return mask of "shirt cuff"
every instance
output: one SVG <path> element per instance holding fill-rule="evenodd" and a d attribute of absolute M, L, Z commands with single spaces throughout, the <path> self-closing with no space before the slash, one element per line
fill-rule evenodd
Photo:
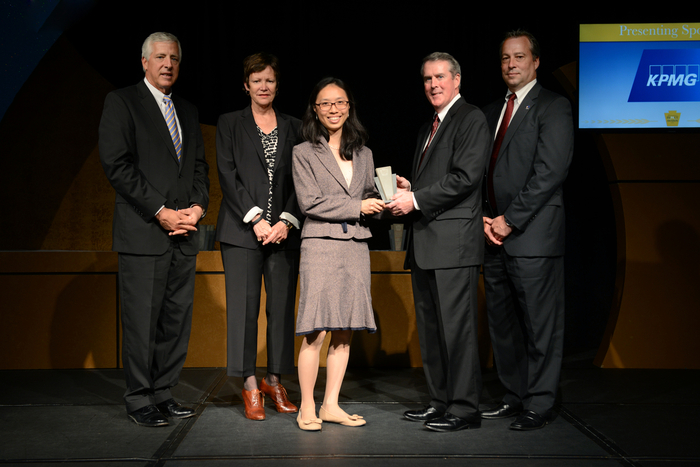
<path fill-rule="evenodd" d="M 293 215 L 289 213 L 285 212 L 284 212 L 280 214 L 280 219 L 283 219 L 289 221 L 295 228 L 300 229 L 300 223 L 298 219 Z"/>
<path fill-rule="evenodd" d="M 249 223 L 256 215 L 264 213 L 262 209 L 256 206 L 249 211 L 243 219 L 244 224 L 245 223 Z"/>

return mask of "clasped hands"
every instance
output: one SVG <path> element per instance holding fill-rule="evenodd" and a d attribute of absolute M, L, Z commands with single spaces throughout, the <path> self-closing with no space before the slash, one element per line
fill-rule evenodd
<path fill-rule="evenodd" d="M 254 232 L 258 241 L 262 241 L 262 245 L 266 245 L 272 243 L 279 244 L 286 239 L 289 230 L 284 222 L 279 221 L 272 227 L 265 219 L 261 219 L 257 223 L 253 225 Z M 259 214 L 252 220 L 255 220 L 261 215 Z"/>
<path fill-rule="evenodd" d="M 202 215 L 203 210 L 200 206 L 196 205 L 188 209 L 175 210 L 164 207 L 156 216 L 156 218 L 162 227 L 168 231 L 170 236 L 180 235 L 187 236 L 192 231 L 197 231 L 196 225 Z"/>
<path fill-rule="evenodd" d="M 495 218 L 483 217 L 484 233 L 487 244 L 493 246 L 502 246 L 505 238 L 512 232 L 512 228 L 507 225 L 505 221 L 505 217 L 502 215 Z"/>

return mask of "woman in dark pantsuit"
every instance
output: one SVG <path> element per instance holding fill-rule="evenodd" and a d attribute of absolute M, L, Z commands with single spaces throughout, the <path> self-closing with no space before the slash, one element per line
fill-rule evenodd
<path fill-rule="evenodd" d="M 303 217 L 298 207 L 292 178 L 291 161 L 292 148 L 299 140 L 300 121 L 277 111 L 272 104 L 277 93 L 279 73 L 277 57 L 262 53 L 249 56 L 244 61 L 244 87 L 251 99 L 251 105 L 242 110 L 222 115 L 217 126 L 217 163 L 223 198 L 217 226 L 217 239 L 220 243 L 225 273 L 227 304 L 227 371 L 229 376 L 244 377 L 243 397 L 246 417 L 252 420 L 265 420 L 264 394 L 271 398 L 279 412 L 294 413 L 298 408 L 290 402 L 280 380 L 280 375 L 294 373 L 294 309 L 299 262 L 300 228 Z M 258 386 L 255 376 L 257 349 L 257 327 L 263 275 L 265 280 L 267 328 L 267 374 Z"/>

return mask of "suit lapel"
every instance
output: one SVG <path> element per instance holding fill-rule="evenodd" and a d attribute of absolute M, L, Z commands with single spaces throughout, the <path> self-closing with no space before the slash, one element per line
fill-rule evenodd
<path fill-rule="evenodd" d="M 261 163 L 267 171 L 267 163 L 264 156 L 264 151 L 253 115 L 250 106 L 244 109 L 241 115 L 243 122 L 243 127 L 252 142 Z"/>
<path fill-rule="evenodd" d="M 141 103 L 147 113 L 151 119 L 154 125 L 164 142 L 176 163 L 178 163 L 177 156 L 171 136 L 162 113 L 152 94 L 148 89 L 142 80 L 139 84 L 138 89 L 141 99 Z"/>
<path fill-rule="evenodd" d="M 323 137 L 319 143 L 322 146 L 323 150 L 314 152 L 322 164 L 344 189 L 350 195 L 350 190 L 339 166 L 326 140 Z M 354 166 L 353 169 L 353 179 L 355 178 L 354 173 Z"/>
<path fill-rule="evenodd" d="M 285 118 L 275 109 L 277 123 L 278 137 L 277 148 L 275 156 L 274 171 L 276 172 L 280 164 L 281 160 L 281 155 L 285 147 L 287 134 L 289 130 L 289 121 Z"/>
<path fill-rule="evenodd" d="M 366 170 L 365 161 L 363 157 L 360 157 L 357 153 L 353 155 L 353 173 L 349 189 L 350 193 L 355 193 L 358 189 L 363 189 L 363 183 L 365 182 L 359 183 L 365 177 L 360 174 L 364 174 Z"/>
<path fill-rule="evenodd" d="M 413 161 L 412 175 L 412 179 L 415 180 L 418 174 L 418 168 L 423 150 L 423 146 L 429 135 L 430 131 L 430 124 L 424 125 L 419 133 L 419 137 L 417 143 Z"/>
<path fill-rule="evenodd" d="M 502 102 L 500 107 L 494 105 L 487 115 L 486 113 L 487 123 L 489 127 L 491 134 L 491 140 L 494 141 L 496 134 L 498 130 L 497 126 L 501 111 L 506 102 Z"/>
<path fill-rule="evenodd" d="M 422 165 L 416 167 L 416 178 L 420 176 L 425 167 L 427 166 L 434 151 L 450 123 L 453 114 L 461 107 L 464 102 L 463 98 L 461 96 L 452 106 L 446 115 L 443 121 L 440 122 L 438 129 L 426 151 Z M 426 141 L 429 135 L 432 125 L 428 125 L 428 132 L 423 140 L 423 144 Z M 422 150 L 422 144 L 419 143 L 420 151 Z M 418 158 L 420 164 L 420 155 Z"/>
<path fill-rule="evenodd" d="M 498 158 L 496 164 L 499 161 L 501 156 L 516 133 L 521 123 L 522 123 L 534 106 L 541 87 L 538 82 L 535 85 L 525 97 L 523 101 L 519 106 L 514 116 L 513 116 L 504 136 L 499 152 Z"/>

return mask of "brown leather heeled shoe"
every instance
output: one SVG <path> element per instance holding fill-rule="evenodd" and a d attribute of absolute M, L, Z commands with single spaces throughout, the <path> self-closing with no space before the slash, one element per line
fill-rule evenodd
<path fill-rule="evenodd" d="M 260 385 L 260 391 L 264 394 L 268 395 L 274 403 L 278 412 L 283 413 L 296 413 L 298 410 L 297 406 L 290 402 L 287 395 L 286 389 L 279 383 L 275 386 L 271 386 L 267 384 L 264 378 L 263 378 Z"/>
<path fill-rule="evenodd" d="M 265 420 L 264 401 L 264 394 L 258 389 L 252 390 L 250 391 L 243 389 L 242 394 L 245 407 L 245 417 L 251 420 Z"/>

